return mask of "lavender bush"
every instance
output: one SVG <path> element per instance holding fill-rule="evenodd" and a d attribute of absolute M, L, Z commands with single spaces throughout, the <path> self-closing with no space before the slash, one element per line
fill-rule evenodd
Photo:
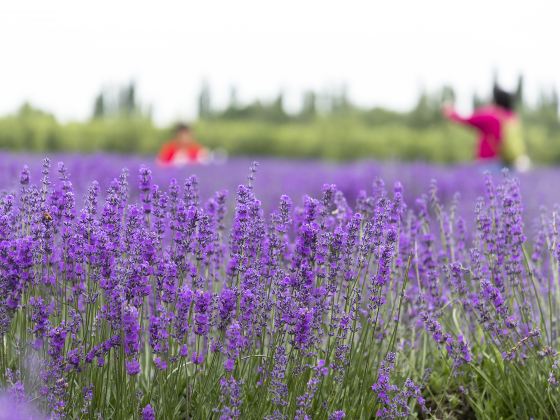
<path fill-rule="evenodd" d="M 0 380 L 4 388 L 3 399 L 38 415 L 54 418 L 140 418 L 144 419 L 207 418 L 323 419 L 421 417 L 493 417 L 538 418 L 559 417 L 558 307 L 560 303 L 557 213 L 541 211 L 532 230 L 525 229 L 519 181 L 510 176 L 480 177 L 480 194 L 472 213 L 460 210 L 467 205 L 439 190 L 435 182 L 415 200 L 408 198 L 400 182 L 388 187 L 379 179 L 349 199 L 336 185 L 325 184 L 318 193 L 294 202 L 287 194 L 265 204 L 259 200 L 255 185 L 256 166 L 251 167 L 248 178 L 232 193 L 201 194 L 197 177 L 154 179 L 151 169 L 142 166 L 130 177 L 127 170 L 101 187 L 97 181 L 75 186 L 66 166 L 60 162 L 54 170 L 46 159 L 39 172 L 23 167 L 16 182 L 4 179 L 5 190 L 0 197 Z"/>

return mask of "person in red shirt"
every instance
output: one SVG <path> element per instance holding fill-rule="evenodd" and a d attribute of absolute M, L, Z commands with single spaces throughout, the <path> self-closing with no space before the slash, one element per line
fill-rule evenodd
<path fill-rule="evenodd" d="M 187 124 L 181 123 L 175 127 L 175 134 L 173 138 L 162 146 L 156 161 L 164 166 L 206 163 L 208 156 L 207 150 L 197 143 L 190 128 Z"/>
<path fill-rule="evenodd" d="M 517 121 L 517 116 L 515 112 L 515 95 L 507 92 L 495 85 L 493 89 L 493 103 L 489 105 L 476 109 L 471 116 L 465 117 L 459 115 L 452 106 L 444 106 L 443 111 L 444 115 L 451 121 L 470 126 L 477 130 L 478 134 L 478 139 L 476 155 L 478 160 L 486 164 L 501 166 L 505 165 L 501 160 L 501 149 L 504 138 L 505 128 L 506 124 Z"/>

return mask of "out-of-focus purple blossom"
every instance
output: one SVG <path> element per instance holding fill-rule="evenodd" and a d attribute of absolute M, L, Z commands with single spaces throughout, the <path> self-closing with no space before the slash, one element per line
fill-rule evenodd
<path fill-rule="evenodd" d="M 208 310 L 209 312 L 211 301 L 212 295 L 208 292 L 198 290 L 195 295 L 195 302 L 194 306 L 195 314 L 195 334 L 204 336 L 208 333 L 210 326 L 210 320 Z"/>
<path fill-rule="evenodd" d="M 160 370 L 166 370 L 168 366 L 166 361 L 163 358 L 159 357 L 155 357 L 154 359 L 154 363 L 156 367 Z"/>
<path fill-rule="evenodd" d="M 45 416 L 29 402 L 23 401 L 19 401 L 13 398 L 13 396 L 7 393 L 2 393 L 0 396 L 0 419 L 11 420 L 47 420 L 48 417 Z"/>
<path fill-rule="evenodd" d="M 329 415 L 329 420 L 341 420 L 345 418 L 346 416 L 345 412 L 342 410 L 338 410 L 333 412 Z"/>
<path fill-rule="evenodd" d="M 396 358 L 395 354 L 390 352 L 381 363 L 378 373 L 377 381 L 372 385 L 372 389 L 381 403 L 381 406 L 376 413 L 376 416 L 382 418 L 391 418 L 406 417 L 410 415 L 409 402 L 410 399 L 415 399 L 423 411 L 427 411 L 425 400 L 422 396 L 419 387 L 411 380 L 407 378 L 402 388 L 391 383 L 391 374 L 395 368 L 395 364 Z"/>
<path fill-rule="evenodd" d="M 140 364 L 137 359 L 133 359 L 125 362 L 125 363 L 127 374 L 133 376 L 138 374 L 141 372 L 141 368 Z"/>
<path fill-rule="evenodd" d="M 148 404 L 143 408 L 142 413 L 142 419 L 145 420 L 156 420 L 156 415 L 154 410 L 150 404 Z"/>
<path fill-rule="evenodd" d="M 125 355 L 133 355 L 139 352 L 139 336 L 140 328 L 138 318 L 138 312 L 136 308 L 132 306 L 128 306 L 124 308 L 123 319 L 124 345 Z"/>

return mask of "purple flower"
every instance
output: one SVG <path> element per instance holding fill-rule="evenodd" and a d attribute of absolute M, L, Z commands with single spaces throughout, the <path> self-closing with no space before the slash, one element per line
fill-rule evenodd
<path fill-rule="evenodd" d="M 126 370 L 128 375 L 133 376 L 138 374 L 141 372 L 141 368 L 140 363 L 135 359 L 131 359 L 133 360 L 126 361 L 125 364 Z"/>
<path fill-rule="evenodd" d="M 170 334 L 169 331 L 172 324 L 173 314 L 167 311 L 162 305 L 157 308 L 159 313 L 150 317 L 150 324 L 149 328 L 150 332 L 150 344 L 155 354 L 158 354 L 167 351 L 169 344 L 169 338 Z"/>
<path fill-rule="evenodd" d="M 220 412 L 220 419 L 226 420 L 227 419 L 236 419 L 240 418 L 241 412 L 239 407 L 241 406 L 241 387 L 242 383 L 238 382 L 232 375 L 228 378 L 220 378 L 220 388 L 221 392 L 220 397 L 221 410 L 215 410 Z"/>
<path fill-rule="evenodd" d="M 195 334 L 204 336 L 208 334 L 210 326 L 209 321 L 210 321 L 208 313 L 210 307 L 212 295 L 210 293 L 198 290 L 195 296 L 195 303 L 194 307 L 195 313 Z"/>
<path fill-rule="evenodd" d="M 342 410 L 337 410 L 330 414 L 328 420 L 341 420 L 345 418 L 346 416 L 345 412 Z"/>
<path fill-rule="evenodd" d="M 133 355 L 139 352 L 139 334 L 140 328 L 138 320 L 138 312 L 136 308 L 132 306 L 125 306 L 123 315 L 124 345 L 125 355 Z"/>
<path fill-rule="evenodd" d="M 226 287 L 221 291 L 219 299 L 219 312 L 222 325 L 227 325 L 230 319 L 233 315 L 237 301 L 236 293 L 232 290 Z"/>
<path fill-rule="evenodd" d="M 76 348 L 69 351 L 68 351 L 67 355 L 67 359 L 69 366 L 76 370 L 79 370 L 81 359 L 83 353 L 83 349 L 79 348 Z"/>
<path fill-rule="evenodd" d="M 298 311 L 296 321 L 294 328 L 294 339 L 296 347 L 301 349 L 305 348 L 311 340 L 311 330 L 312 322 L 314 314 L 314 308 L 309 309 L 307 308 L 300 308 Z"/>
<path fill-rule="evenodd" d="M 391 383 L 391 374 L 395 368 L 396 354 L 389 352 L 386 357 L 381 363 L 378 373 L 377 381 L 372 385 L 372 389 L 382 404 L 376 414 L 377 417 L 386 418 L 406 417 L 410 415 L 409 403 L 409 399 L 415 399 L 418 403 L 423 411 L 428 410 L 425 406 L 425 401 L 421 394 L 420 389 L 413 381 L 407 378 L 402 388 Z"/>
<path fill-rule="evenodd" d="M 189 330 L 189 315 L 193 298 L 193 293 L 191 289 L 184 285 L 178 292 L 177 297 L 176 307 L 175 328 L 177 338 L 181 340 L 185 337 Z"/>
<path fill-rule="evenodd" d="M 188 349 L 187 345 L 183 344 L 181 347 L 179 352 L 180 356 L 184 358 L 188 356 Z"/>
<path fill-rule="evenodd" d="M 163 358 L 159 357 L 154 357 L 153 361 L 154 361 L 155 366 L 160 370 L 166 370 L 168 366 L 166 361 Z"/>
<path fill-rule="evenodd" d="M 50 330 L 48 334 L 50 340 L 49 343 L 50 344 L 48 353 L 54 358 L 61 356 L 64 348 L 66 337 L 66 331 L 64 325 L 60 325 L 62 326 L 55 327 Z"/>
<path fill-rule="evenodd" d="M 148 404 L 143 408 L 142 413 L 142 419 L 145 420 L 155 420 L 156 418 L 155 412 L 153 408 L 152 408 L 150 404 Z"/>
<path fill-rule="evenodd" d="M 196 365 L 201 365 L 204 361 L 204 355 L 201 353 L 193 352 L 191 356 L 191 362 Z"/>

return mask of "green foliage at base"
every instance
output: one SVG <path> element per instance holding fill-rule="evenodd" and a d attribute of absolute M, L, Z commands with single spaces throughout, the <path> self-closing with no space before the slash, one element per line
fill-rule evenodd
<path fill-rule="evenodd" d="M 210 118 L 197 121 L 193 124 L 196 136 L 203 145 L 213 149 L 222 149 L 232 155 L 270 155 L 293 158 L 321 158 L 331 160 L 377 159 L 423 160 L 448 163 L 472 160 L 475 150 L 476 133 L 472 130 L 443 121 L 421 124 L 416 124 L 392 114 L 382 114 L 378 112 L 374 115 L 342 115 L 316 116 L 307 120 L 292 119 L 281 122 L 245 119 Z M 49 114 L 25 105 L 16 114 L 0 118 L 0 149 L 35 152 L 58 151 L 83 152 L 107 151 L 121 153 L 155 154 L 165 140 L 173 136 L 171 127 L 160 128 L 155 125 L 148 116 L 141 115 L 94 118 L 89 121 L 62 123 Z M 560 132 L 529 120 L 523 129 L 528 151 L 533 160 L 547 164 L 560 162 Z"/>

